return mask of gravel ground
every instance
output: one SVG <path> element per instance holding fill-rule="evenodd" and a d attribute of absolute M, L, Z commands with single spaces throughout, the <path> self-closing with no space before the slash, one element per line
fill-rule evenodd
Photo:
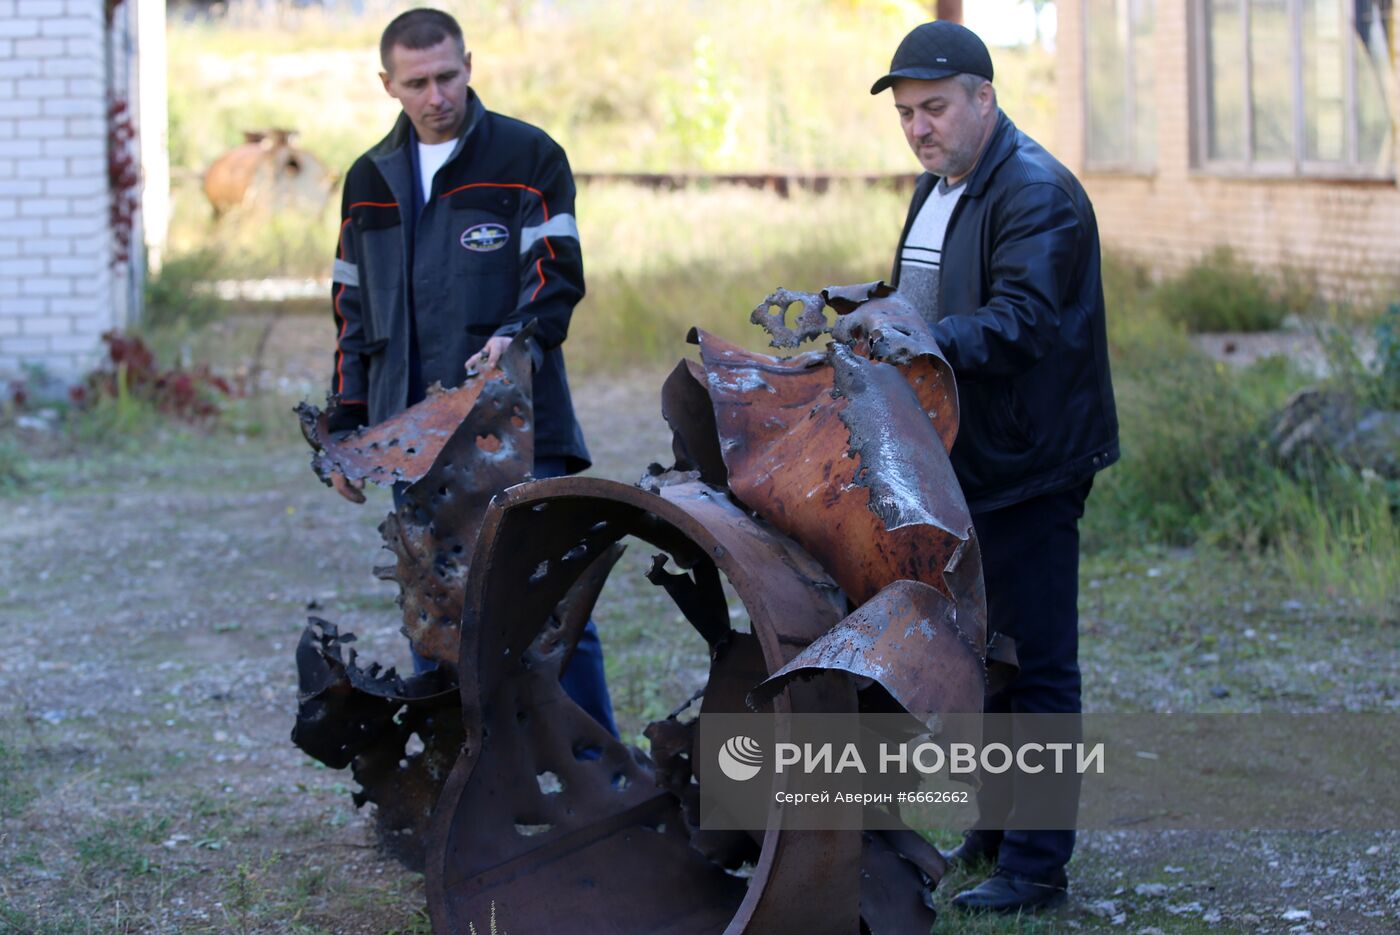
<path fill-rule="evenodd" d="M 0 932 L 426 932 L 421 879 L 377 853 L 366 815 L 353 809 L 348 774 L 320 768 L 288 743 L 296 693 L 292 651 L 309 608 L 359 635 L 362 653 L 388 662 L 406 662 L 389 586 L 372 578 L 387 496 L 353 508 L 315 481 L 287 417 L 262 438 L 168 439 L 121 453 L 61 452 L 39 460 L 32 485 L 0 499 L 0 919 Z M 1086 705 L 1092 710 L 1393 710 L 1400 702 L 1400 627 L 1356 617 L 1339 601 L 1299 593 L 1278 570 L 1186 552 L 1146 551 L 1085 560 L 1083 611 Z M 1209 833 L 1083 832 L 1068 907 L 1039 920 L 966 923 L 946 912 L 936 931 L 1400 932 L 1400 833 Z M 687 696 L 704 673 L 704 653 L 640 575 L 647 553 L 633 549 L 605 593 L 598 616 L 609 655 L 609 676 L 627 734 Z M 601 475 L 631 481 L 653 460 L 669 462 L 669 436 L 657 413 L 661 372 L 577 380 L 579 408 Z M 319 383 L 322 322 L 288 318 L 277 325 L 267 366 L 280 388 L 300 392 Z M 244 329 L 223 336 L 231 349 L 251 345 Z"/>

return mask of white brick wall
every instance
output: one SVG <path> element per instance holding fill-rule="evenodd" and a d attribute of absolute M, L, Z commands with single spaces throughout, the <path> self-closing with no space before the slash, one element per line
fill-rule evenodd
<path fill-rule="evenodd" d="M 113 296 L 106 154 L 107 143 L 106 38 L 100 0 L 0 0 L 0 377 L 21 376 L 27 365 L 42 365 L 54 378 L 73 379 L 96 363 L 101 333 L 120 322 Z"/>

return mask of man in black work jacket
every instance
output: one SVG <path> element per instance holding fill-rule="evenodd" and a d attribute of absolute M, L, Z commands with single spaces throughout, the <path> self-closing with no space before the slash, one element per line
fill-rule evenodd
<path fill-rule="evenodd" d="M 1079 713 L 1080 703 L 1077 632 L 1078 523 L 1095 473 L 1118 459 L 1117 423 L 1107 356 L 1099 242 L 1093 210 L 1080 184 L 1066 168 L 1017 128 L 997 106 L 990 55 L 978 36 L 956 23 L 941 20 L 918 27 L 905 38 L 872 95 L 890 88 L 907 140 L 923 167 L 897 254 L 893 276 L 901 294 L 923 313 L 956 375 L 962 417 L 951 460 L 967 498 L 982 551 L 990 628 L 1014 638 L 1021 669 L 1011 685 L 985 699 L 988 713 Z M 996 862 L 995 874 L 952 900 L 959 909 L 1014 912 L 1052 905 L 1064 899 L 1074 831 L 998 831 L 1015 809 L 1015 784 L 990 795 L 997 777 L 985 776 L 980 822 L 950 857 L 969 865 L 985 858 Z"/>
<path fill-rule="evenodd" d="M 333 280 L 333 306 L 337 332 L 332 391 L 339 400 L 329 416 L 332 431 L 381 422 L 424 398 L 426 388 L 437 381 L 447 388 L 461 383 L 469 366 L 495 363 L 516 333 L 532 320 L 535 477 L 575 474 L 591 464 L 569 393 L 562 350 L 573 308 L 584 294 L 582 259 L 574 213 L 575 186 L 564 151 L 539 128 L 486 110 L 470 86 L 471 62 L 460 27 L 450 15 L 435 10 L 415 9 L 396 17 L 384 31 L 380 46 L 384 89 L 404 107 L 390 134 L 356 161 L 346 175 Z M 570 696 L 609 729 L 613 727 L 596 628 L 590 622 L 562 681 Z M 346 498 L 363 503 L 362 491 L 339 474 L 332 483 Z"/>

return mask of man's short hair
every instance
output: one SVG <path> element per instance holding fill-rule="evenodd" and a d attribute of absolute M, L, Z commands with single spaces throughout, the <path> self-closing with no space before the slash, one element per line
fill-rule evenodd
<path fill-rule="evenodd" d="M 395 45 L 414 50 L 431 48 L 450 38 L 454 40 L 461 51 L 465 54 L 465 45 L 463 33 L 457 21 L 448 13 L 428 8 L 417 8 L 399 15 L 390 22 L 383 32 L 380 43 L 380 58 L 385 71 L 390 71 L 390 52 Z"/>
<path fill-rule="evenodd" d="M 993 84 L 988 79 L 980 75 L 968 73 L 960 73 L 956 77 L 969 99 L 973 98 L 978 92 L 983 84 Z M 997 101 L 995 88 L 993 85 L 993 104 Z"/>

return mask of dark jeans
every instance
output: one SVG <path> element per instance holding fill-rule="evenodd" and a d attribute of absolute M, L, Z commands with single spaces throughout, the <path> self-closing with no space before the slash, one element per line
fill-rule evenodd
<path fill-rule="evenodd" d="M 1078 524 L 1092 483 L 1092 479 L 1070 490 L 1041 496 L 997 510 L 972 515 L 982 554 L 990 628 L 1014 638 L 1021 668 L 1009 686 L 985 698 L 985 712 L 1001 714 L 1079 713 L 1081 709 L 1077 604 L 1079 544 Z M 975 844 L 996 856 L 997 866 L 1019 876 L 1063 886 L 1064 870 L 1073 850 L 1076 833 L 1072 830 L 997 831 L 1015 809 L 1014 774 L 982 775 L 984 794 L 979 795 L 979 807 L 992 798 L 972 834 L 982 839 Z M 1073 799 L 1070 810 L 1077 808 L 1079 784 L 1076 776 L 1060 788 Z"/>
<path fill-rule="evenodd" d="M 618 735 L 605 675 L 603 653 L 599 633 L 591 617 L 586 624 L 572 656 L 560 677 L 560 684 L 569 697 L 615 737 Z M 535 459 L 533 477 L 540 479 L 563 476 L 567 473 L 565 458 L 544 457 Z M 435 668 L 436 663 L 422 657 L 410 648 L 415 673 Z M 395 485 L 393 489 L 395 506 L 400 504 L 402 485 Z"/>

